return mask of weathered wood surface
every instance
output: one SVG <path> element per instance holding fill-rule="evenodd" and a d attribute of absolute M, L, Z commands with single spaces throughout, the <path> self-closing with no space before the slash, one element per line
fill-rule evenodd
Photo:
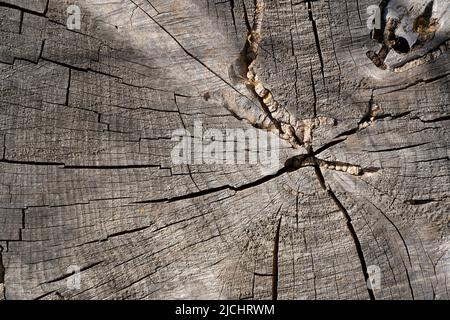
<path fill-rule="evenodd" d="M 380 48 L 369 36 L 367 6 L 380 4 L 373 0 L 265 1 L 259 39 L 249 36 L 245 16 L 252 28 L 256 1 L 170 0 L 77 1 L 82 13 L 81 30 L 70 31 L 66 27 L 68 0 L 1 0 L 0 5 L 0 151 L 0 288 L 5 299 L 159 299 L 163 298 L 282 299 L 450 299 L 449 111 L 448 2 L 435 0 L 440 25 L 432 42 L 425 43 L 425 55 L 389 55 L 391 70 L 378 69 L 365 53 Z M 317 117 L 336 119 L 336 125 L 325 124 L 316 128 L 308 149 L 293 146 L 289 139 L 280 139 L 281 162 L 308 151 L 316 155 L 295 168 L 267 175 L 255 164 L 206 164 L 174 165 L 171 158 L 173 132 L 183 127 L 192 132 L 195 121 L 202 121 L 204 128 L 225 129 L 249 128 L 258 124 L 278 135 L 278 129 L 265 117 L 253 87 L 244 81 L 248 65 L 239 71 L 237 61 L 250 52 L 244 49 L 247 39 L 255 44 L 255 63 L 250 67 L 286 113 L 300 120 L 299 133 L 308 126 L 301 121 Z M 368 266 L 378 266 L 382 272 L 380 289 L 367 288 Z M 67 287 L 73 265 L 81 267 L 81 288 Z M 350 170 L 332 170 L 338 162 L 361 168 L 361 175 L 353 175 Z M 424 7 L 426 1 L 399 1 Z M 395 64 L 406 59 L 413 60 L 402 67 Z"/>

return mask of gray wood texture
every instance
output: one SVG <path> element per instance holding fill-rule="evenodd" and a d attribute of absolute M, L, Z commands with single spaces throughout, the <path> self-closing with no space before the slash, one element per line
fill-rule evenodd
<path fill-rule="evenodd" d="M 9 299 L 450 299 L 449 56 L 449 9 L 447 0 L 434 0 L 432 19 L 415 31 L 424 41 L 407 53 L 395 52 L 395 42 L 375 42 L 367 26 L 369 5 L 381 5 L 377 0 L 298 1 L 290 0 L 158 0 L 76 1 L 81 10 L 81 30 L 67 30 L 68 8 L 72 0 L 0 0 L 0 297 Z M 170 155 L 177 142 L 171 139 L 173 131 L 185 128 L 193 133 L 195 121 L 202 121 L 204 129 L 247 129 L 255 127 L 279 137 L 280 170 L 267 174 L 257 164 L 174 164 Z M 397 6 L 411 8 L 398 23 L 412 24 L 407 18 L 423 11 L 429 1 L 389 1 L 387 10 Z M 393 48 L 378 68 L 366 52 L 376 52 L 384 45 Z M 367 283 L 373 265 L 380 269 L 380 286 L 370 288 Z M 80 267 L 80 287 L 67 286 L 74 276 L 69 266 Z M 405 27 L 408 40 L 415 33 Z"/>

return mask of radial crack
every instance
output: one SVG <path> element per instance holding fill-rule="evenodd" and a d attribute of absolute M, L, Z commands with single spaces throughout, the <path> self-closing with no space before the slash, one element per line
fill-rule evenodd
<path fill-rule="evenodd" d="M 368 271 L 367 270 L 367 266 L 361 244 L 358 237 L 353 225 L 352 220 L 347 210 L 340 201 L 330 187 L 331 186 L 326 186 L 325 180 L 319 166 L 317 164 L 315 167 L 317 176 L 320 182 L 323 189 L 327 191 L 327 193 L 337 206 L 344 216 L 346 220 L 346 224 L 351 236 L 355 246 L 360 262 L 362 270 L 366 283 L 369 279 Z M 372 289 L 367 286 L 368 293 L 371 300 L 376 300 Z"/>
<path fill-rule="evenodd" d="M 5 277 L 5 268 L 3 262 L 3 253 L 4 249 L 3 246 L 0 245 L 0 296 L 0 300 L 6 299 Z"/>
<path fill-rule="evenodd" d="M 361 244 L 358 238 L 357 234 L 351 221 L 352 221 L 351 217 L 346 209 L 334 193 L 331 188 L 328 188 L 327 191 L 330 196 L 343 214 L 346 220 L 347 227 L 352 237 L 360 262 L 363 273 L 366 283 L 370 279 L 367 271 L 367 266 Z M 371 300 L 376 300 L 372 289 L 367 286 L 368 293 Z"/>
<path fill-rule="evenodd" d="M 41 283 L 44 284 L 48 284 L 57 282 L 68 278 L 75 274 L 73 273 L 75 272 L 70 272 L 48 281 Z M 91 264 L 87 266 L 83 267 L 79 270 L 79 272 L 83 272 L 103 263 L 105 261 L 103 260 Z"/>
<path fill-rule="evenodd" d="M 272 271 L 273 278 L 272 279 L 272 300 L 277 300 L 278 296 L 278 291 L 279 269 L 279 250 L 280 232 L 282 217 L 280 217 L 278 223 L 274 240 L 273 258 Z"/>

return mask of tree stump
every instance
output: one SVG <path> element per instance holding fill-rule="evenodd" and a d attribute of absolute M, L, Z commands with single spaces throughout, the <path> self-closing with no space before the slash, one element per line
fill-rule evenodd
<path fill-rule="evenodd" d="M 4 299 L 430 299 L 449 299 L 450 256 L 449 103 L 449 6 L 447 1 L 398 0 L 300 1 L 126 0 L 107 2 L 88 0 L 1 0 L 0 5 L 0 152 L 0 292 Z M 277 155 L 277 165 L 268 167 L 259 161 L 267 150 L 245 155 L 240 162 L 236 160 L 257 143 L 250 139 L 245 148 L 237 151 L 232 134 L 232 161 L 225 161 L 219 149 L 206 153 L 208 143 L 226 146 L 232 133 L 253 131 L 269 135 L 270 151 Z M 187 147 L 188 157 L 174 162 L 174 151 L 181 145 Z"/>

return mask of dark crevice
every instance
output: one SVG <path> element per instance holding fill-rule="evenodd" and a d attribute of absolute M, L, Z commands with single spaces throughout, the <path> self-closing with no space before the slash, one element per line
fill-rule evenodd
<path fill-rule="evenodd" d="M 34 300 L 40 300 L 53 294 L 57 291 L 55 290 L 48 292 L 41 295 L 33 299 Z"/>
<path fill-rule="evenodd" d="M 278 223 L 274 240 L 273 258 L 272 271 L 273 278 L 272 279 L 272 300 L 277 300 L 278 298 L 278 291 L 279 269 L 279 249 L 280 235 L 280 231 L 282 219 L 282 217 L 280 217 Z M 281 205 L 280 208 L 281 210 Z"/>
<path fill-rule="evenodd" d="M 40 285 L 44 284 L 48 284 L 57 282 L 68 278 L 75 274 L 75 272 L 71 272 L 66 274 L 51 280 L 41 283 Z M 78 271 L 82 272 L 92 268 L 104 262 L 104 260 L 101 261 L 97 262 L 96 262 L 87 266 L 80 268 L 80 270 Z"/>
<path fill-rule="evenodd" d="M 226 190 L 233 189 L 233 187 L 226 185 L 227 186 L 223 186 L 200 191 L 198 192 L 191 193 L 180 196 L 170 198 L 166 198 L 150 200 L 137 201 L 133 203 L 135 204 L 142 204 L 159 203 L 163 203 L 167 202 L 168 203 L 200 197 L 211 194 Z"/>
<path fill-rule="evenodd" d="M 21 10 L 20 13 L 20 21 L 19 30 L 19 34 L 22 34 L 23 24 L 24 15 L 24 11 Z"/>
<path fill-rule="evenodd" d="M 158 16 L 160 14 L 160 10 L 159 12 L 154 5 L 148 0 L 146 0 L 147 2 L 157 14 Z"/>
<path fill-rule="evenodd" d="M 39 54 L 37 60 L 34 62 L 31 63 L 38 64 L 41 59 L 43 59 L 42 57 L 44 50 L 45 45 L 46 43 L 46 39 L 43 39 L 41 45 Z"/>
<path fill-rule="evenodd" d="M 314 79 L 313 75 L 312 66 L 311 67 L 310 74 L 312 87 L 313 99 L 313 117 L 316 118 L 317 116 L 317 94 Z"/>
<path fill-rule="evenodd" d="M 161 169 L 160 165 L 141 164 L 131 165 L 98 165 L 92 166 L 88 165 L 82 166 L 84 165 L 66 165 L 61 162 L 56 162 L 34 161 L 25 161 L 19 160 L 1 159 L 0 163 L 16 164 L 23 165 L 49 166 L 58 166 L 64 169 L 92 170 L 124 170 L 128 169 L 151 168 L 157 168 Z"/>
<path fill-rule="evenodd" d="M 46 166 L 64 166 L 64 163 L 52 162 L 34 161 L 24 161 L 16 160 L 2 159 L 1 161 L 0 159 L 0 163 L 16 164 L 27 165 Z"/>
<path fill-rule="evenodd" d="M 315 151 L 313 153 L 314 156 L 316 156 L 328 149 L 347 140 L 347 138 L 342 138 L 344 139 L 334 140 L 326 144 L 319 148 Z"/>
<path fill-rule="evenodd" d="M 70 87 L 71 85 L 72 69 L 73 68 L 69 68 L 68 75 L 68 82 L 66 90 L 67 90 L 66 93 L 65 106 L 69 106 Z M 100 117 L 100 114 L 99 115 Z"/>
<path fill-rule="evenodd" d="M 365 167 L 367 168 L 362 168 L 362 174 L 369 173 L 375 173 L 381 170 L 382 170 L 382 168 L 376 167 Z"/>
<path fill-rule="evenodd" d="M 279 132 L 281 134 L 283 134 L 284 133 L 280 122 L 274 118 L 268 107 L 264 101 L 264 98 L 263 98 L 259 96 L 255 93 L 255 95 L 259 102 L 261 106 L 261 107 L 265 113 L 268 119 L 269 118 L 271 122 L 276 128 Z M 297 142 L 300 146 L 302 144 L 299 138 L 295 136 Z"/>
<path fill-rule="evenodd" d="M 323 174 L 317 161 L 315 161 L 314 168 L 315 172 L 319 182 L 322 189 L 326 190 L 326 183 Z"/>
<path fill-rule="evenodd" d="M 359 126 L 354 128 L 350 129 L 343 132 L 339 134 L 335 137 L 335 139 L 338 138 L 347 137 L 354 134 L 358 133 L 360 130 Z"/>
<path fill-rule="evenodd" d="M 101 75 L 106 76 L 110 78 L 118 79 L 118 80 L 122 81 L 123 79 L 117 76 L 100 71 L 89 68 L 85 68 L 79 67 L 65 63 L 48 58 L 40 57 L 39 60 L 46 61 L 69 69 L 74 70 L 81 72 L 88 72 Z"/>
<path fill-rule="evenodd" d="M 351 221 L 352 220 L 347 210 L 339 200 L 331 188 L 328 188 L 327 191 L 329 195 L 333 200 L 343 214 L 346 219 L 346 223 L 349 231 L 352 237 L 360 262 L 364 277 L 367 283 L 369 276 L 367 270 L 367 266 L 361 244 L 359 240 L 356 232 Z M 371 300 L 376 300 L 372 289 L 367 286 L 368 293 Z"/>
<path fill-rule="evenodd" d="M 311 1 L 307 1 L 308 8 L 308 12 L 309 20 L 311 21 L 317 50 L 319 58 L 321 68 L 321 72 L 323 80 L 325 86 L 324 66 L 323 58 L 320 43 L 319 35 L 316 23 L 313 16 Z"/>
<path fill-rule="evenodd" d="M 252 298 L 256 295 L 254 295 L 255 289 L 255 285 L 256 277 L 253 273 L 252 280 L 252 291 L 251 296 Z M 256 264 L 255 265 L 256 267 Z"/>
<path fill-rule="evenodd" d="M 289 167 L 284 167 L 276 173 L 272 175 L 265 176 L 252 182 L 236 187 L 235 186 L 227 185 L 222 186 L 208 189 L 183 195 L 170 198 L 164 198 L 160 199 L 148 200 L 133 202 L 135 204 L 164 203 L 169 203 L 184 200 L 192 199 L 208 195 L 222 191 L 229 190 L 236 191 L 234 192 L 242 191 L 261 185 L 267 182 L 280 176 L 289 171 Z"/>
<path fill-rule="evenodd" d="M 405 200 L 404 202 L 405 204 L 416 205 L 421 205 L 430 203 L 434 202 L 438 202 L 440 200 L 432 199 L 411 199 L 409 200 Z"/>
<path fill-rule="evenodd" d="M 413 148 L 424 145 L 429 144 L 429 142 L 425 142 L 423 143 L 415 144 L 406 146 L 390 148 L 385 149 L 373 150 L 362 150 L 369 153 L 385 152 L 398 151 Z"/>
<path fill-rule="evenodd" d="M 23 231 L 25 228 L 26 209 L 27 208 L 22 208 L 21 213 L 22 214 L 21 221 L 21 227 L 19 231 L 19 241 L 22 241 L 23 239 Z"/>
<path fill-rule="evenodd" d="M 358 133 L 361 129 L 361 125 L 366 122 L 369 122 L 371 117 L 371 113 L 373 104 L 373 91 L 370 99 L 368 104 L 369 104 L 368 110 L 366 112 L 358 122 L 358 126 L 350 129 L 341 133 L 334 137 L 334 139 L 345 137 Z M 317 150 L 316 154 L 318 154 L 326 149 L 330 148 L 329 147 L 328 145 L 332 146 L 345 140 L 344 138 L 343 140 L 333 141 L 323 146 L 319 149 Z"/>
<path fill-rule="evenodd" d="M 294 58 L 295 56 L 294 40 L 293 37 L 292 28 L 289 29 L 290 35 L 290 40 L 291 50 L 291 54 Z M 297 70 L 294 71 L 297 72 L 298 68 L 298 63 L 296 60 L 297 64 Z M 297 93 L 297 89 L 295 92 Z M 297 81 L 297 80 L 296 78 L 296 83 Z M 297 75 L 295 76 L 297 77 Z"/>
<path fill-rule="evenodd" d="M 359 20 L 361 25 L 363 25 L 362 17 L 361 16 L 361 11 L 359 1 L 360 0 L 356 0 L 356 4 Z"/>
<path fill-rule="evenodd" d="M 408 284 L 410 291 L 410 295 L 411 293 L 412 300 L 415 300 L 415 298 L 412 286 L 411 280 L 409 275 L 408 270 L 406 266 L 403 261 L 403 265 L 404 267 L 406 272 L 405 273 L 407 278 Z"/>
<path fill-rule="evenodd" d="M 42 58 L 42 56 L 45 44 L 46 39 L 44 39 L 41 44 L 40 51 L 36 60 L 32 60 L 25 58 L 19 58 L 13 57 L 13 61 L 11 62 L 4 61 L 0 61 L 1 62 L 8 65 L 13 66 L 15 65 L 16 61 L 25 61 L 29 63 L 37 65 L 38 64 L 40 60 L 46 60 Z"/>
<path fill-rule="evenodd" d="M 374 99 L 373 92 L 372 90 L 371 96 L 368 103 L 368 107 L 366 112 L 362 117 L 358 123 L 358 127 L 354 129 L 359 130 L 359 125 L 360 125 L 366 122 L 369 122 L 371 118 L 372 109 L 374 104 Z M 338 138 L 340 136 L 339 134 Z"/>
<path fill-rule="evenodd" d="M 389 120 L 393 120 L 401 118 L 409 115 L 410 113 L 411 115 L 411 111 L 407 111 L 400 113 L 396 114 L 392 114 L 388 113 L 389 114 L 383 114 L 377 117 L 377 119 L 382 119 L 389 118 Z"/>
<path fill-rule="evenodd" d="M 255 276 L 264 277 L 272 277 L 275 276 L 271 273 L 267 273 L 253 272 L 254 277 Z"/>
<path fill-rule="evenodd" d="M 248 33 L 251 33 L 252 29 L 250 22 L 249 15 L 248 17 L 248 12 L 245 3 L 245 1 L 242 2 L 243 6 L 243 12 L 244 20 L 247 30 Z"/>
<path fill-rule="evenodd" d="M 235 15 L 235 11 L 234 13 L 235 8 L 235 4 L 234 0 L 230 0 L 229 3 L 230 3 L 230 7 L 231 13 L 233 24 L 235 31 L 236 35 L 238 34 L 236 22 Z"/>
<path fill-rule="evenodd" d="M 46 5 L 44 9 L 43 16 L 46 16 L 48 12 L 50 1 L 51 0 L 47 0 Z"/>
<path fill-rule="evenodd" d="M 151 227 L 152 226 L 143 226 L 145 227 L 141 227 L 129 230 L 126 230 L 114 233 L 107 235 L 107 238 L 103 240 L 100 240 L 100 242 L 109 240 L 111 238 L 117 237 L 119 236 L 133 233 L 145 230 Z"/>
<path fill-rule="evenodd" d="M 193 176 L 192 171 L 189 165 L 186 165 L 188 173 L 188 174 L 190 178 L 197 190 L 201 191 L 201 189 L 196 182 Z"/>
<path fill-rule="evenodd" d="M 3 246 L 0 245 L 0 284 L 4 284 L 5 282 L 5 268 L 3 262 L 3 253 L 4 249 Z"/>
<path fill-rule="evenodd" d="M 275 72 L 278 73 L 278 67 L 277 60 L 278 60 L 275 55 L 275 50 L 273 37 L 273 33 L 271 29 L 270 20 L 268 20 L 268 28 L 270 40 L 271 54 L 270 54 L 274 63 Z M 256 0 L 255 3 L 256 5 Z"/>
<path fill-rule="evenodd" d="M 410 51 L 410 47 L 408 42 L 405 38 L 401 37 L 398 37 L 395 44 L 392 47 L 396 52 L 406 54 L 404 53 L 408 53 Z"/>

